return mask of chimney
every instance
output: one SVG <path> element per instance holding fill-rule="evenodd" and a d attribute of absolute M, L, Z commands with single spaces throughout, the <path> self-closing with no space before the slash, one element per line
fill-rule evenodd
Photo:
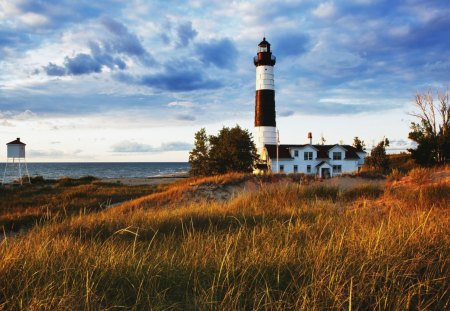
<path fill-rule="evenodd" d="M 20 142 L 20 138 L 17 138 L 17 141 Z"/>
<path fill-rule="evenodd" d="M 312 133 L 310 132 L 308 132 L 308 136 L 307 137 L 309 140 L 309 144 L 312 145 Z"/>

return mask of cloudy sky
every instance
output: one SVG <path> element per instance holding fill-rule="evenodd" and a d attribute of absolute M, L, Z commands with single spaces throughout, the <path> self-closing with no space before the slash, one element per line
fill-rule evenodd
<path fill-rule="evenodd" d="M 403 149 L 411 145 L 407 138 L 415 93 L 446 88 L 450 85 L 450 0 L 346 0 L 339 1 L 297 0 L 213 1 L 77 0 L 0 0 L 0 147 L 19 136 L 27 145 L 27 161 L 187 161 L 195 132 L 204 126 L 209 134 L 216 134 L 221 127 L 239 125 L 252 131 L 254 114 L 255 70 L 252 59 L 263 36 L 272 44 L 272 50 L 277 59 L 275 70 L 277 123 L 282 143 L 305 143 L 308 130 L 312 132 L 316 143 L 322 134 L 328 143 L 351 143 L 354 136 L 362 138 L 369 147 L 384 136 L 393 141 L 392 150 Z M 6 158 L 5 147 L 0 148 L 0 157 Z"/>

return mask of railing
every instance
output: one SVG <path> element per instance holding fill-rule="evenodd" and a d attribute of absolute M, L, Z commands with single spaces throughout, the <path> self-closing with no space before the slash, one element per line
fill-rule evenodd
<path fill-rule="evenodd" d="M 255 65 L 261 64 L 262 65 L 275 65 L 276 61 L 276 57 L 273 55 L 272 54 L 270 60 L 264 59 L 263 56 L 260 60 L 258 57 L 259 56 L 254 56 L 253 59 Z"/>

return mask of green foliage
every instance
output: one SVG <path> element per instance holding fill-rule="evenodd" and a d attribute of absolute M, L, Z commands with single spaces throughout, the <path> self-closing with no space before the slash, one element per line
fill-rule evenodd
<path fill-rule="evenodd" d="M 411 131 L 408 137 L 417 143 L 417 148 L 413 149 L 408 149 L 416 163 L 420 165 L 442 165 L 450 160 L 450 110 L 448 92 L 442 93 L 438 93 L 438 106 L 434 102 L 433 95 L 430 91 L 424 94 L 416 94 L 415 104 L 418 109 L 418 113 L 412 113 L 412 115 L 418 118 L 420 122 L 411 122 Z"/>
<path fill-rule="evenodd" d="M 365 151 L 366 149 L 366 148 L 365 144 L 363 140 L 360 140 L 358 136 L 356 136 L 355 138 L 354 136 L 353 147 L 354 147 L 358 150 L 356 151 Z"/>
<path fill-rule="evenodd" d="M 412 157 L 410 153 L 404 152 L 402 152 L 398 154 L 389 154 L 389 160 L 391 169 L 397 169 L 400 173 L 404 174 L 407 173 L 416 167 L 417 167 L 417 165 Z"/>
<path fill-rule="evenodd" d="M 387 138 L 383 138 L 372 150 L 366 161 L 367 165 L 376 170 L 379 170 L 385 173 L 389 172 L 390 164 L 389 158 L 386 153 L 386 147 L 389 146 L 389 141 Z"/>
<path fill-rule="evenodd" d="M 195 139 L 194 148 L 189 154 L 189 162 L 191 167 L 190 174 L 194 176 L 203 176 L 208 175 L 209 171 L 209 143 L 208 138 L 206 134 L 205 128 L 201 128 L 198 132 L 195 133 Z"/>
<path fill-rule="evenodd" d="M 231 172 L 252 172 L 254 163 L 257 158 L 256 150 L 250 133 L 237 125 L 233 128 L 223 127 L 219 132 L 217 136 L 212 135 L 207 137 L 204 128 L 195 134 L 195 148 L 190 152 L 189 161 L 191 165 L 191 175 L 199 176 L 225 174 Z"/>

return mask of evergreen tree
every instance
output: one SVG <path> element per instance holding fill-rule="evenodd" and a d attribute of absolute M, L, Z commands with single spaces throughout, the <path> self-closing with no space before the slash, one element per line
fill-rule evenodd
<path fill-rule="evenodd" d="M 242 129 L 237 125 L 233 128 L 223 127 L 217 136 L 210 136 L 209 140 L 211 145 L 209 156 L 210 156 L 211 172 L 213 174 L 223 174 L 229 172 L 252 172 L 254 164 L 257 158 L 256 149 L 252 139 L 252 135 L 248 131 Z"/>
<path fill-rule="evenodd" d="M 371 167 L 377 170 L 380 170 L 384 172 L 388 172 L 390 166 L 389 159 L 386 153 L 386 147 L 389 146 L 389 141 L 387 138 L 383 138 L 371 151 L 370 155 L 367 159 L 366 163 Z"/>
<path fill-rule="evenodd" d="M 190 174 L 196 176 L 204 176 L 209 174 L 209 142 L 204 128 L 202 128 L 197 132 L 195 134 L 195 139 L 194 148 L 189 154 L 189 162 L 191 166 Z"/>
<path fill-rule="evenodd" d="M 356 136 L 355 138 L 354 136 L 353 147 L 354 147 L 358 150 L 356 151 L 365 151 L 365 145 L 364 141 L 360 140 L 358 136 Z"/>
<path fill-rule="evenodd" d="M 194 148 L 189 155 L 189 162 L 191 166 L 190 175 L 201 176 L 222 174 L 230 172 L 252 172 L 254 164 L 257 158 L 256 149 L 252 139 L 252 135 L 248 131 L 242 129 L 237 125 L 232 128 L 224 127 L 220 130 L 217 136 L 212 135 L 208 137 L 204 128 L 198 131 L 195 135 L 195 144 Z"/>

